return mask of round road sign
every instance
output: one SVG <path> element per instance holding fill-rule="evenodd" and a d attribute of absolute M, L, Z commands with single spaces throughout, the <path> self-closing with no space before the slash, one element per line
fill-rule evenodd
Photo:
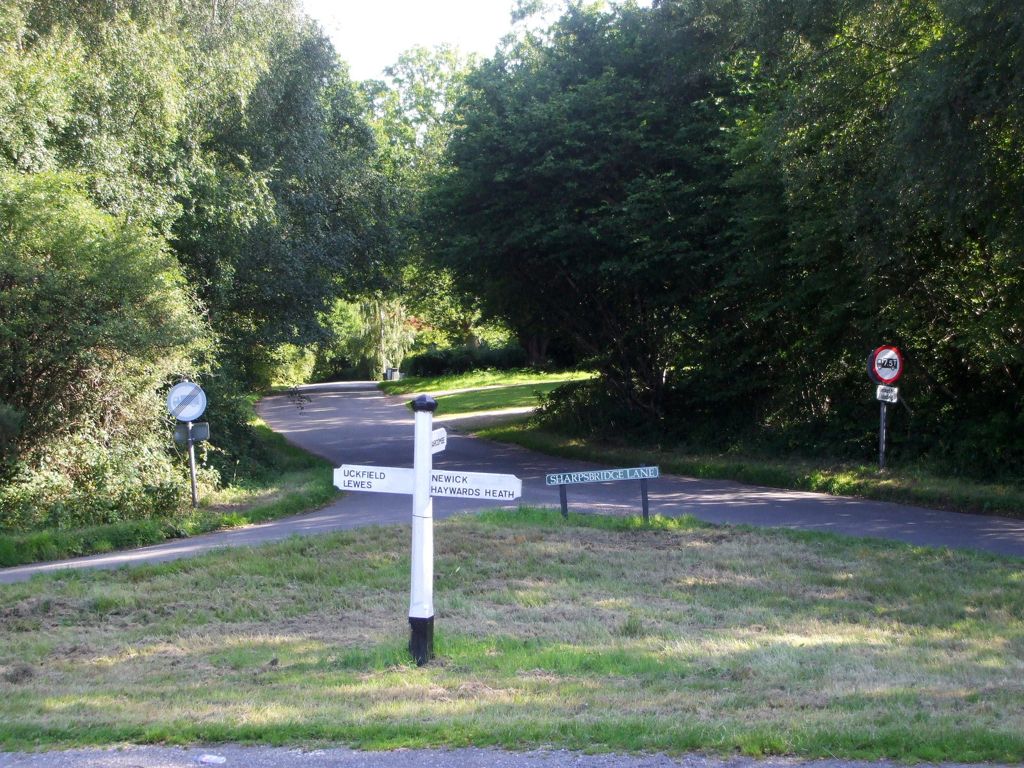
<path fill-rule="evenodd" d="M 185 422 L 196 421 L 204 412 L 207 405 L 207 398 L 201 387 L 193 382 L 185 381 L 173 386 L 167 395 L 167 406 L 169 411 L 177 420 Z"/>
<path fill-rule="evenodd" d="M 870 378 L 878 384 L 891 385 L 898 381 L 903 371 L 903 360 L 900 350 L 894 346 L 885 345 L 877 348 L 868 356 L 868 373 Z"/>

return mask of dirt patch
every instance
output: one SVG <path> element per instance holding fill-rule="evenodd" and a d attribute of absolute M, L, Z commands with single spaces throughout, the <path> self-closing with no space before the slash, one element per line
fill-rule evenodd
<path fill-rule="evenodd" d="M 36 673 L 35 669 L 30 665 L 23 663 L 17 663 L 8 667 L 1 667 L 0 677 L 8 683 L 17 684 L 26 682 L 35 677 Z"/>

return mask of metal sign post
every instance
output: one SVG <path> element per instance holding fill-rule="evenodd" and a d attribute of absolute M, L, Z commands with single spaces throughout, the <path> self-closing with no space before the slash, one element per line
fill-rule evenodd
<path fill-rule="evenodd" d="M 880 404 L 880 418 L 879 441 L 879 469 L 883 471 L 886 467 L 885 458 L 885 453 L 887 434 L 887 409 L 888 403 L 883 400 Z"/>
<path fill-rule="evenodd" d="M 192 507 L 197 509 L 198 505 L 197 475 L 196 470 L 195 450 L 194 447 L 196 442 L 193 436 L 193 422 L 187 422 L 188 437 L 187 441 L 190 473 Z"/>
<path fill-rule="evenodd" d="M 190 381 L 182 381 L 172 387 L 167 396 L 167 409 L 180 423 L 176 430 L 176 439 L 182 424 L 184 424 L 184 435 L 187 446 L 189 463 L 192 507 L 197 509 L 198 505 L 197 473 L 194 447 L 196 442 L 209 438 L 209 423 L 193 424 L 204 413 L 207 406 L 207 396 L 199 385 Z"/>
<path fill-rule="evenodd" d="M 568 508 L 566 486 L 570 484 L 632 480 L 640 480 L 642 510 L 644 523 L 649 522 L 648 479 L 659 478 L 660 472 L 658 467 L 648 467 L 624 468 L 555 473 L 546 475 L 546 485 L 551 486 L 557 485 L 559 488 L 562 516 L 568 519 Z"/>
<path fill-rule="evenodd" d="M 898 402 L 898 389 L 893 386 L 902 376 L 904 366 L 902 354 L 897 346 L 883 345 L 872 351 L 868 357 L 868 374 L 870 379 L 879 385 L 876 391 L 876 398 L 880 403 L 879 452 L 879 470 L 886 470 L 886 457 L 888 404 Z"/>

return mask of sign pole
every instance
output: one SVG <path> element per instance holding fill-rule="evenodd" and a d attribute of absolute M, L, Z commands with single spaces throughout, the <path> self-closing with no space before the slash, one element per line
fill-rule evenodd
<path fill-rule="evenodd" d="M 433 596 L 433 525 L 431 486 L 432 456 L 432 416 L 437 407 L 436 400 L 426 395 L 421 395 L 411 403 L 415 416 L 414 439 L 414 477 L 412 505 L 411 593 L 410 597 L 409 620 L 411 631 L 409 650 L 418 667 L 425 664 L 434 656 L 433 645 L 434 613 Z"/>
<path fill-rule="evenodd" d="M 195 441 L 192 434 L 193 421 L 187 422 L 188 437 L 187 444 L 188 448 L 191 488 L 192 507 L 197 509 L 198 505 L 197 476 L 196 472 L 195 449 L 194 451 Z"/>
<path fill-rule="evenodd" d="M 564 519 L 568 519 L 567 493 L 565 484 L 560 484 L 559 486 L 561 509 L 561 513 Z"/>
<path fill-rule="evenodd" d="M 887 415 L 888 402 L 897 403 L 898 391 L 894 385 L 902 377 L 904 366 L 903 356 L 899 348 L 892 345 L 882 345 L 868 354 L 868 377 L 879 386 L 876 391 L 876 397 L 880 402 L 879 457 L 879 469 L 886 470 Z"/>
<path fill-rule="evenodd" d="M 648 483 L 647 478 L 643 478 L 640 480 L 641 492 L 642 508 L 643 520 L 645 524 L 650 523 L 649 508 Z"/>
<path fill-rule="evenodd" d="M 885 401 L 881 401 L 880 406 L 880 422 L 879 445 L 879 464 L 880 470 L 884 470 L 886 467 L 885 455 L 887 432 L 887 407 L 888 403 Z"/>

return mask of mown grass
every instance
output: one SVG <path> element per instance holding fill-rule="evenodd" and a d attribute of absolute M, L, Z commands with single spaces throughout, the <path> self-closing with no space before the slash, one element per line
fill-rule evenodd
<path fill-rule="evenodd" d="M 728 479 L 765 486 L 827 493 L 914 504 L 932 508 L 1024 518 L 1024 487 L 1005 484 L 987 484 L 945 476 L 939 476 L 915 469 L 896 468 L 881 472 L 876 466 L 849 464 L 829 464 L 784 457 L 774 459 L 728 455 L 704 454 L 621 445 L 559 434 L 545 429 L 529 421 L 518 421 L 472 430 L 478 435 L 495 441 L 510 442 L 548 455 L 621 465 L 658 465 L 663 472 L 708 479 Z"/>
<path fill-rule="evenodd" d="M 13 749 L 120 743 L 248 742 L 308 746 L 331 742 L 370 748 L 477 745 L 679 753 L 695 750 L 753 755 L 1011 763 L 1024 759 L 1024 583 L 1020 560 L 820 535 L 705 526 L 690 518 L 652 520 L 573 515 L 566 523 L 555 510 L 492 511 L 436 524 L 437 659 L 421 669 L 407 655 L 408 528 L 370 528 L 112 572 L 67 573 L 0 588 L 0 747 Z"/>
<path fill-rule="evenodd" d="M 526 369 L 515 371 L 482 370 L 436 377 L 409 377 L 396 381 L 381 382 L 380 386 L 383 391 L 391 395 L 421 393 L 432 394 L 457 390 L 468 390 L 486 387 L 516 387 L 520 385 L 542 385 L 553 384 L 552 389 L 559 384 L 575 380 L 590 378 L 594 374 L 586 372 L 572 372 L 548 373 Z"/>
<path fill-rule="evenodd" d="M 514 385 L 503 387 L 481 389 L 436 397 L 438 406 L 435 416 L 473 413 L 523 407 L 537 407 L 540 403 L 540 397 L 549 393 L 565 382 L 555 381 Z"/>
<path fill-rule="evenodd" d="M 47 529 L 25 534 L 0 535 L 0 567 L 5 567 L 103 553 L 155 544 L 173 538 L 185 537 L 222 529 L 237 527 L 299 513 L 326 504 L 339 494 L 333 485 L 329 463 L 289 444 L 279 435 L 273 432 L 253 411 L 252 424 L 273 468 L 255 478 L 236 478 L 218 488 L 204 490 L 199 508 L 172 519 L 132 520 L 103 525 L 71 529 Z"/>

